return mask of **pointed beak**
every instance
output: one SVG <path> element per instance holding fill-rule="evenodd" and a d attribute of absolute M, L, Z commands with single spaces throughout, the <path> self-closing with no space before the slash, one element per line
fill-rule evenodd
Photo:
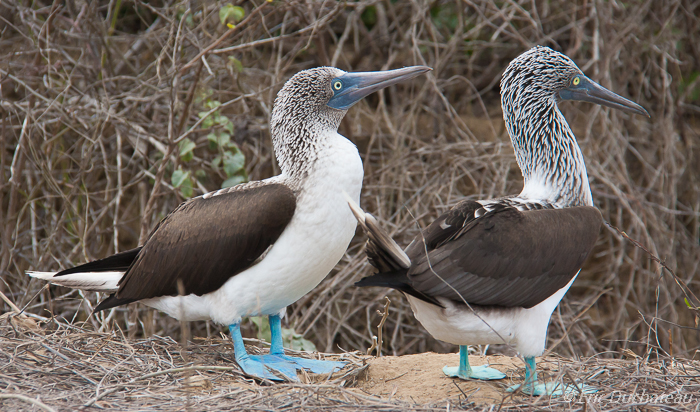
<path fill-rule="evenodd" d="M 650 117 L 649 113 L 641 106 L 629 100 L 614 93 L 594 82 L 585 76 L 581 75 L 579 85 L 575 86 L 573 85 L 559 92 L 559 96 L 563 100 L 585 101 L 601 105 L 631 113 Z"/>
<path fill-rule="evenodd" d="M 342 82 L 342 89 L 336 91 L 334 95 L 327 104 L 330 107 L 340 110 L 346 110 L 363 98 L 372 93 L 392 85 L 415 77 L 432 69 L 425 66 L 413 66 L 400 69 L 384 71 L 347 73 L 333 80 L 334 83 L 337 79 Z"/>

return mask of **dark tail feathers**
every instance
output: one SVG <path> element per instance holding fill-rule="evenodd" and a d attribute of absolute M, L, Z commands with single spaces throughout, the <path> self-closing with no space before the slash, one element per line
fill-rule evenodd
<path fill-rule="evenodd" d="M 395 241 L 379 226 L 377 220 L 370 214 L 365 212 L 353 201 L 348 196 L 348 203 L 359 224 L 368 237 L 366 248 L 366 253 L 370 264 L 377 269 L 379 273 L 366 277 L 355 283 L 358 287 L 376 286 L 392 288 L 433 304 L 442 306 L 437 300 L 414 289 L 411 285 L 407 276 L 407 272 L 411 265 L 411 260 Z"/>

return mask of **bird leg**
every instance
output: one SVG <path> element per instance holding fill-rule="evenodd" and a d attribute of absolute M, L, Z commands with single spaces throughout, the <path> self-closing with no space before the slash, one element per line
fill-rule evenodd
<path fill-rule="evenodd" d="M 557 382 L 541 383 L 537 381 L 537 374 L 535 357 L 525 357 L 526 368 L 525 379 L 523 383 L 511 386 L 506 391 L 513 392 L 519 388 L 524 394 L 537 396 L 548 395 L 554 397 L 565 395 L 589 394 L 597 392 L 597 389 L 592 386 L 578 383 L 573 385 L 569 385 Z"/>
<path fill-rule="evenodd" d="M 229 326 L 234 345 L 235 360 L 247 375 L 259 378 L 279 381 L 286 379 L 295 382 L 299 381 L 296 370 L 305 369 L 313 373 L 326 374 L 342 368 L 346 362 L 338 362 L 299 358 L 285 355 L 284 351 L 281 328 L 281 318 L 277 315 L 270 315 L 269 319 L 271 334 L 271 344 L 270 353 L 266 355 L 249 355 L 245 349 L 240 330 L 240 324 L 238 323 Z M 281 376 L 274 373 L 275 372 L 281 374 Z"/>
<path fill-rule="evenodd" d="M 467 380 L 468 379 L 491 380 L 503 379 L 506 375 L 501 372 L 486 365 L 471 367 L 468 360 L 468 346 L 464 345 L 460 345 L 460 362 L 459 367 L 451 367 L 445 366 L 443 369 L 443 373 L 449 377 L 456 377 Z"/>
<path fill-rule="evenodd" d="M 344 362 L 328 361 L 302 358 L 285 355 L 283 346 L 281 326 L 281 319 L 279 315 L 269 315 L 269 321 L 271 332 L 271 344 L 270 355 L 274 356 L 297 369 L 305 369 L 317 374 L 327 374 L 343 368 L 347 364 Z"/>
<path fill-rule="evenodd" d="M 246 350 L 240 330 L 240 322 L 229 326 L 229 328 L 234 346 L 234 353 L 236 361 L 245 374 L 256 378 L 280 381 L 285 379 L 272 373 L 271 370 L 277 370 L 290 380 L 294 381 L 298 381 L 295 369 L 289 373 L 289 370 L 280 370 L 274 364 L 280 362 L 272 355 L 249 355 Z"/>

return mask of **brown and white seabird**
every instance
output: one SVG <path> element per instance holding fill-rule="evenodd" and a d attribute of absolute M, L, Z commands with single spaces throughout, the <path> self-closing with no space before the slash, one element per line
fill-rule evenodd
<path fill-rule="evenodd" d="M 602 221 L 601 213 L 594 206 L 583 156 L 572 130 L 557 106 L 563 100 L 587 101 L 636 114 L 649 115 L 642 107 L 605 89 L 588 78 L 570 58 L 549 48 L 536 46 L 513 60 L 504 72 L 501 83 L 501 101 L 504 119 L 525 183 L 520 195 L 488 200 L 465 200 L 437 218 L 404 251 L 379 227 L 375 219 L 350 201 L 352 209 L 368 236 L 367 253 L 370 262 L 379 273 L 362 279 L 356 285 L 390 287 L 405 293 L 417 319 L 436 339 L 460 345 L 460 366 L 443 368 L 445 375 L 467 379 L 500 379 L 506 375 L 487 366 L 469 367 L 467 345 L 513 344 L 526 361 L 526 379 L 521 389 L 524 393 L 557 395 L 575 388 L 537 382 L 535 358 L 543 353 L 551 314 L 576 278 L 582 265 L 595 244 Z M 579 389 L 591 391 L 590 387 L 579 385 Z"/>
<path fill-rule="evenodd" d="M 355 232 L 356 222 L 345 202 L 344 191 L 355 201 L 359 201 L 363 175 L 363 165 L 356 146 L 337 132 L 340 123 L 349 108 L 368 94 L 428 71 L 429 67 L 415 66 L 389 71 L 349 73 L 328 66 L 299 72 L 286 82 L 277 95 L 271 117 L 270 128 L 275 153 L 281 172 L 277 176 L 211 192 L 183 202 L 159 223 L 142 246 L 99 260 L 58 272 L 29 272 L 29 275 L 66 287 L 111 293 L 96 307 L 98 311 L 137 301 L 162 311 L 179 320 L 210 320 L 229 327 L 234 343 L 236 361 L 247 374 L 261 378 L 280 380 L 280 374 L 297 381 L 296 370 L 304 368 L 316 373 L 327 373 L 343 366 L 342 362 L 328 362 L 285 356 L 282 344 L 280 320 L 286 308 L 318 285 L 342 257 Z M 247 355 L 239 328 L 242 317 L 269 315 L 272 335 L 270 354 L 258 356 Z M 184 296 L 178 296 L 178 282 L 184 289 Z"/>

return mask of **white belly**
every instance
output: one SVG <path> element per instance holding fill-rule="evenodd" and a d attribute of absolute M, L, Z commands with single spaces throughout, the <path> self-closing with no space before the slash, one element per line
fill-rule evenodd
<path fill-rule="evenodd" d="M 539 304 L 529 309 L 521 308 L 499 308 L 487 307 L 477 308 L 473 311 L 463 305 L 457 305 L 447 300 L 441 301 L 445 307 L 444 309 L 411 296 L 406 295 L 416 318 L 435 339 L 458 345 L 512 344 L 522 356 L 540 356 L 544 350 L 549 320 L 553 311 L 576 278 L 576 275 L 567 285 Z"/>
<path fill-rule="evenodd" d="M 338 134 L 341 140 L 337 141 L 334 148 L 327 148 L 326 153 L 316 161 L 315 167 L 306 179 L 291 222 L 261 262 L 231 278 L 217 291 L 200 296 L 166 297 L 150 299 L 141 302 L 182 320 L 209 320 L 226 325 L 235 323 L 245 316 L 269 315 L 279 313 L 317 286 L 341 259 L 355 233 L 356 221 L 349 208 L 344 193 L 359 202 L 363 173 L 362 163 L 355 146 Z"/>

